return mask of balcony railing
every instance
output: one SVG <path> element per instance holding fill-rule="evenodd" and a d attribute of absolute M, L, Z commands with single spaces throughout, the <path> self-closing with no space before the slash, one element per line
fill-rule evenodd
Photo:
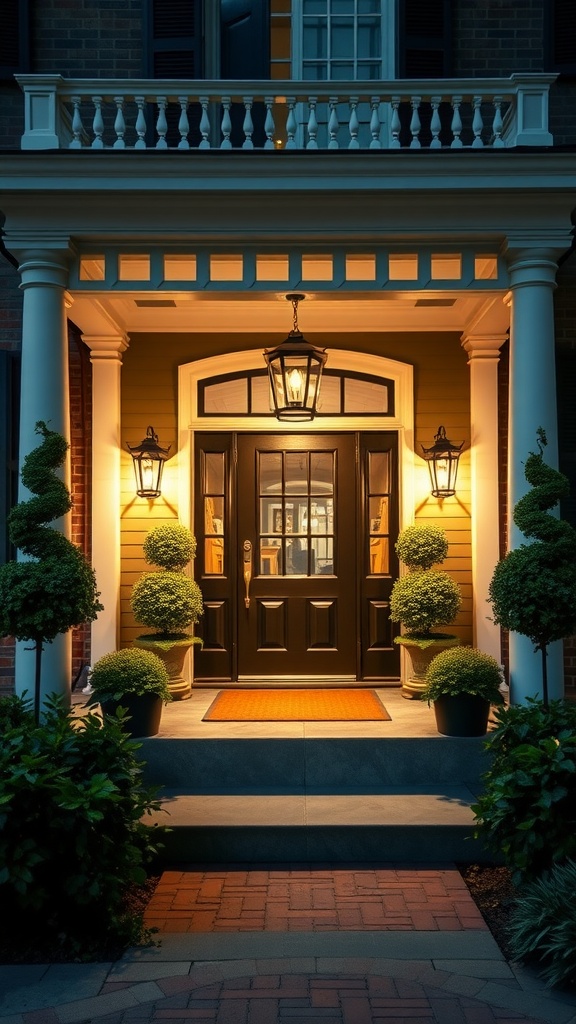
<path fill-rule="evenodd" d="M 548 94 L 555 75 L 513 74 L 507 79 L 409 80 L 357 82 L 263 81 L 229 81 L 65 79 L 58 75 L 17 75 L 25 99 L 25 129 L 20 148 L 28 150 L 69 149 L 116 150 L 243 150 L 470 149 L 553 145 L 548 126 Z"/>

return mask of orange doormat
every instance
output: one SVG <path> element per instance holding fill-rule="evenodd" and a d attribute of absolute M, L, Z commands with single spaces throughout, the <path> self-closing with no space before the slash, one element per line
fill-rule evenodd
<path fill-rule="evenodd" d="M 285 688 L 281 689 L 266 689 L 226 690 L 220 691 L 204 716 L 202 721 L 357 721 L 390 720 L 390 716 L 373 689 L 311 689 Z"/>

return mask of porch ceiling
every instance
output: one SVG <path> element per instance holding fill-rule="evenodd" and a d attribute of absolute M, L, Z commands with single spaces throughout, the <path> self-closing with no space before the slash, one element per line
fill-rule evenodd
<path fill-rule="evenodd" d="M 291 329 L 291 311 L 285 299 L 285 293 L 234 293 L 164 292 L 160 295 L 136 291 L 93 295 L 78 292 L 71 295 L 72 304 L 68 314 L 85 335 L 100 335 L 118 331 L 126 334 L 151 332 L 283 334 Z M 476 293 L 472 291 L 403 291 L 379 293 L 316 293 L 305 290 L 306 300 L 299 312 L 300 327 L 305 334 L 329 331 L 335 333 L 368 332 L 466 332 L 482 330 L 492 334 L 504 333 L 509 325 L 509 311 L 501 291 Z"/>

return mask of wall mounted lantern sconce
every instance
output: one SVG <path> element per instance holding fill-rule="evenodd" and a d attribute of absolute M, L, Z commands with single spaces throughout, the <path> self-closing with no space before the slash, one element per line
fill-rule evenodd
<path fill-rule="evenodd" d="M 127 448 L 132 456 L 136 483 L 136 492 L 139 497 L 155 498 L 161 496 L 161 483 L 164 464 L 168 457 L 170 445 L 166 448 L 159 447 L 158 438 L 152 426 L 148 426 L 145 437 L 138 446 L 130 446 L 127 442 Z"/>
<path fill-rule="evenodd" d="M 447 437 L 444 426 L 439 426 L 433 445 L 429 448 L 422 447 L 424 458 L 427 462 L 432 486 L 431 494 L 435 497 L 444 498 L 455 494 L 459 460 L 464 442 L 459 445 L 452 444 Z"/>
<path fill-rule="evenodd" d="M 285 298 L 293 303 L 293 328 L 287 338 L 275 348 L 264 352 L 264 358 L 268 368 L 276 419 L 284 421 L 299 421 L 312 420 L 316 414 L 322 373 L 327 357 L 326 351 L 315 347 L 304 338 L 298 327 L 297 313 L 298 303 L 306 297 L 302 294 L 290 293 Z"/>

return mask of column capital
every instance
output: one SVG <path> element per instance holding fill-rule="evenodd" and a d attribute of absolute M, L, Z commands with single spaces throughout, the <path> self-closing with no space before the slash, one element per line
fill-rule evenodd
<path fill-rule="evenodd" d="M 461 345 L 468 354 L 469 358 L 469 363 L 473 361 L 481 360 L 498 362 L 500 357 L 500 350 L 502 346 L 508 339 L 508 332 L 492 334 L 479 332 L 481 333 L 466 333 L 461 336 Z"/>
<path fill-rule="evenodd" d="M 510 286 L 512 290 L 523 286 L 546 285 L 552 288 L 556 288 L 557 261 L 561 251 L 552 248 L 524 247 L 510 245 L 505 253 L 510 275 Z"/>
<path fill-rule="evenodd" d="M 20 255 L 19 271 L 21 278 L 20 288 L 25 289 L 32 287 L 52 287 L 66 289 L 68 285 L 68 260 L 66 254 L 62 252 L 51 250 L 34 249 L 23 251 Z"/>
<path fill-rule="evenodd" d="M 122 356 L 129 346 L 129 339 L 125 334 L 101 335 L 90 335 L 82 334 L 82 340 L 90 350 L 90 359 L 93 364 L 97 362 L 105 361 L 122 362 Z"/>

